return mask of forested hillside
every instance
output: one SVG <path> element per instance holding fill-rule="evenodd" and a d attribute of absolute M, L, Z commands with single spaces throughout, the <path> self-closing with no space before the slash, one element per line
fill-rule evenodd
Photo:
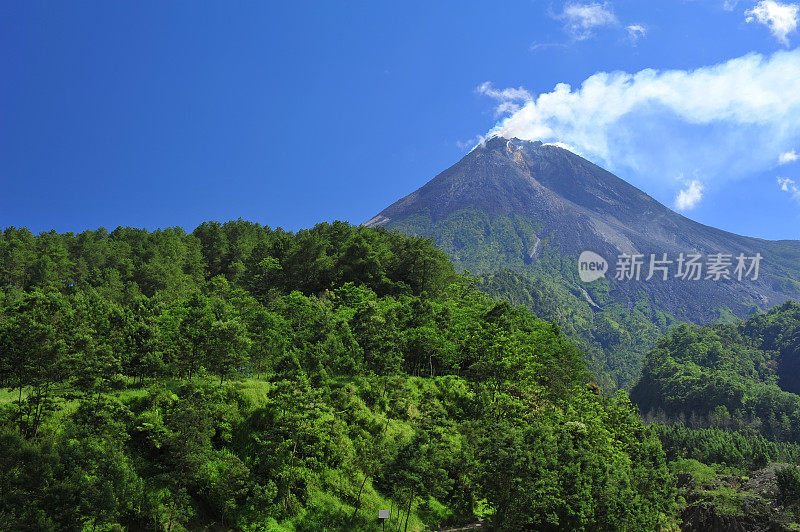
<path fill-rule="evenodd" d="M 427 215 L 416 215 L 388 225 L 405 234 L 429 237 L 450 256 L 459 271 L 466 270 L 480 279 L 479 288 L 493 297 L 528 307 L 539 317 L 557 323 L 566 335 L 580 344 L 589 368 L 604 391 L 630 388 L 640 375 L 645 355 L 677 319 L 659 306 L 658 302 L 643 291 L 630 297 L 629 304 L 619 303 L 619 293 L 611 294 L 612 285 L 605 278 L 586 284 L 579 280 L 575 257 L 563 254 L 558 243 L 548 238 L 543 226 L 518 215 L 505 216 L 488 214 L 472 208 L 457 211 L 433 223 Z"/>
<path fill-rule="evenodd" d="M 639 530 L 674 526 L 678 502 L 676 484 L 654 429 L 644 427 L 624 394 L 602 396 L 585 369 L 581 351 L 556 328 L 523 308 L 495 302 L 475 288 L 475 280 L 455 274 L 451 261 L 428 240 L 334 222 L 293 234 L 240 221 L 203 224 L 189 235 L 178 229 L 151 232 L 127 228 L 34 236 L 25 229 L 5 229 L 0 240 L 0 524 L 8 530 L 175 530 L 207 528 L 245 530 L 378 530 L 377 509 L 391 510 L 387 529 L 416 530 L 483 519 L 498 530 Z"/>
<path fill-rule="evenodd" d="M 536 315 L 555 322 L 586 351 L 589 367 L 604 390 L 630 389 L 640 375 L 645 356 L 674 322 L 705 324 L 748 317 L 800 295 L 800 240 L 771 241 L 734 234 L 698 223 L 674 211 L 621 178 L 557 144 L 494 135 L 474 147 L 462 159 L 367 221 L 366 225 L 383 226 L 413 236 L 429 237 L 452 258 L 458 270 L 465 269 L 486 279 L 481 288 L 494 296 L 529 306 Z M 761 256 L 758 277 L 718 282 L 707 276 L 687 282 L 677 276 L 676 258 L 681 254 Z M 620 255 L 641 254 L 646 265 L 648 258 L 668 256 L 673 263 L 666 278 L 615 279 L 615 263 Z M 599 254 L 610 265 L 605 277 L 588 284 L 578 280 L 577 260 L 584 250 Z"/>
<path fill-rule="evenodd" d="M 797 394 L 800 357 L 800 304 L 788 302 L 765 313 L 756 315 L 743 322 L 724 325 L 694 326 L 680 325 L 659 341 L 657 347 L 648 355 L 642 378 L 631 391 L 632 398 L 659 434 L 673 470 L 678 473 L 690 504 L 683 517 L 709 519 L 709 509 L 745 519 L 759 518 L 762 526 L 768 523 L 797 529 L 800 518 L 800 473 L 797 468 L 771 465 L 775 463 L 800 464 L 800 398 Z"/>
<path fill-rule="evenodd" d="M 753 428 L 778 441 L 800 441 L 800 397 L 795 393 L 798 389 L 798 365 L 800 361 L 800 304 L 788 302 L 766 313 L 755 316 L 740 324 L 718 325 L 700 327 L 680 325 L 661 341 L 648 357 L 642 378 L 632 391 L 632 396 L 644 412 L 656 413 L 668 419 L 694 420 L 726 427 Z"/>

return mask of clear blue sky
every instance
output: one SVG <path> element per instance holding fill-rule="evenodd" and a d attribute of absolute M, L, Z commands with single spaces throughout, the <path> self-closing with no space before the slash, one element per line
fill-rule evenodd
<path fill-rule="evenodd" d="M 455 162 L 500 121 L 562 82 L 574 90 L 596 72 L 678 69 L 684 71 L 721 64 L 755 51 L 768 63 L 777 51 L 787 64 L 751 74 L 779 91 L 793 80 L 800 93 L 793 53 L 800 39 L 791 27 L 792 11 L 767 11 L 774 6 L 732 0 L 579 2 L 545 1 L 493 2 L 42 2 L 1 0 L 0 5 L 0 226 L 26 226 L 35 231 L 70 231 L 124 225 L 153 228 L 179 225 L 189 229 L 204 220 L 241 218 L 294 230 L 337 218 L 359 224 Z M 800 122 L 800 106 L 792 102 L 748 111 L 769 118 L 768 123 L 730 120 L 730 107 L 710 110 L 711 120 L 698 126 L 696 106 L 645 101 L 616 116 L 602 132 L 603 150 L 578 121 L 608 120 L 583 95 L 567 124 L 542 102 L 533 121 L 518 113 L 515 124 L 535 136 L 538 125 L 559 122 L 550 141 L 561 140 L 673 207 L 682 189 L 687 216 L 731 231 L 770 238 L 800 238 L 800 164 L 779 155 L 800 147 L 794 128 L 782 128 L 776 145 L 776 123 Z M 697 82 L 679 89 L 691 92 L 682 102 L 697 99 Z M 761 154 L 752 165 L 741 163 L 748 149 Z M 523 87 L 529 96 L 500 93 L 506 87 Z M 621 90 L 622 98 L 634 98 L 635 84 Z M 775 79 L 774 69 L 786 71 L 788 79 Z M 488 80 L 493 85 L 482 93 L 476 88 Z M 495 114 L 499 104 L 508 104 L 505 114 Z"/>

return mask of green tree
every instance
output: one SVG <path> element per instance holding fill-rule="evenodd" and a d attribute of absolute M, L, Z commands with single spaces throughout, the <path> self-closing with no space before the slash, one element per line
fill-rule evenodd
<path fill-rule="evenodd" d="M 222 384 L 225 376 L 241 370 L 249 360 L 248 353 L 251 343 L 244 325 L 236 319 L 222 321 L 218 320 L 213 322 L 210 327 L 210 339 L 207 356 L 210 369 L 220 376 L 220 384 Z"/>
<path fill-rule="evenodd" d="M 35 435 L 44 416 L 53 407 L 52 398 L 55 385 L 66 378 L 65 356 L 69 348 L 73 312 L 67 300 L 57 292 L 43 292 L 37 290 L 25 296 L 7 312 L 8 318 L 2 329 L 3 339 L 2 344 L 6 350 L 6 359 L 12 370 L 11 383 L 18 391 L 18 423 L 26 435 Z M 23 391 L 27 391 L 27 397 L 23 400 Z"/>

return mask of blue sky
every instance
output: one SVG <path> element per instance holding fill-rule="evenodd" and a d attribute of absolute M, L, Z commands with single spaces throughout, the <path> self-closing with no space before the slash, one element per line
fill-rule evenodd
<path fill-rule="evenodd" d="M 797 5 L 771 0 L 618 1 L 422 2 L 17 2 L 1 0 L 0 19 L 0 226 L 26 226 L 34 230 L 70 231 L 124 225 L 152 228 L 180 225 L 189 229 L 204 220 L 242 218 L 294 230 L 335 218 L 361 223 L 457 161 L 482 137 L 493 131 L 564 143 L 690 217 L 727 230 L 767 238 L 800 238 L 800 161 L 791 153 L 800 153 L 800 59 Z"/>

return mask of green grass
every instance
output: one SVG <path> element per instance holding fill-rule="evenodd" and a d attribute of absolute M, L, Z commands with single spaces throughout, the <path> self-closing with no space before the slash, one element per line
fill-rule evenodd
<path fill-rule="evenodd" d="M 266 404 L 264 400 L 271 387 L 269 382 L 268 382 L 262 378 L 261 380 L 254 378 L 248 378 L 236 381 L 233 384 L 250 403 L 254 407 L 262 406 Z"/>
<path fill-rule="evenodd" d="M 711 482 L 716 479 L 719 473 L 718 467 L 710 466 L 693 459 L 684 459 L 680 458 L 670 463 L 670 467 L 673 473 L 687 473 L 691 475 L 695 483 L 699 485 L 705 484 Z"/>
<path fill-rule="evenodd" d="M 274 520 L 264 524 L 267 530 L 288 532 L 339 530 L 330 523 L 350 522 L 354 509 L 351 503 L 356 497 L 363 477 L 355 476 L 349 467 L 320 471 L 320 483 L 310 494 L 309 502 L 292 518 L 279 522 Z M 421 414 L 415 409 L 425 394 L 434 393 L 437 387 L 445 384 L 418 378 L 409 378 L 404 384 L 409 390 L 408 404 L 398 412 L 383 411 L 386 406 L 368 406 L 362 397 L 354 394 L 350 407 L 354 415 L 374 417 L 376 423 L 385 424 L 387 434 L 397 442 L 406 442 L 412 438 L 414 433 L 410 421 L 401 417 L 407 416 L 413 418 Z M 392 521 L 386 523 L 387 529 L 396 527 L 405 528 L 407 494 L 401 493 L 397 495 L 397 500 L 393 501 L 377 491 L 368 478 L 361 497 L 361 504 L 351 528 L 355 531 L 381 530 L 377 511 L 392 509 Z M 236 388 L 249 404 L 249 408 L 258 408 L 267 404 L 267 395 L 272 385 L 264 378 L 248 377 L 224 383 Z M 126 403 L 146 396 L 152 384 L 169 389 L 176 389 L 185 381 L 174 379 L 134 384 L 130 378 L 123 389 L 107 391 L 103 395 Z M 59 389 L 55 397 L 55 411 L 42 428 L 57 432 L 65 419 L 76 411 L 80 401 L 71 389 L 67 399 L 58 395 L 64 390 Z M 425 529 L 417 503 L 412 507 L 408 522 L 408 531 L 417 531 Z M 14 409 L 13 403 L 19 398 L 19 390 L 0 389 L 0 406 Z M 195 377 L 194 382 L 205 381 L 215 386 L 219 384 L 218 378 L 207 376 Z M 337 383 L 343 387 L 353 386 L 349 379 L 343 378 Z M 398 515 L 398 506 L 402 506 L 402 513 Z"/>
<path fill-rule="evenodd" d="M 712 489 L 706 490 L 700 490 L 700 494 L 705 496 L 712 500 L 714 505 L 721 514 L 734 515 L 740 513 L 744 506 L 745 498 L 753 495 L 741 492 L 729 485 L 718 485 Z"/>
<path fill-rule="evenodd" d="M 19 391 L 15 389 L 16 390 L 12 390 L 5 388 L 0 388 L 0 406 L 7 403 L 11 403 L 18 400 L 19 396 Z M 22 397 L 24 398 L 26 394 L 24 392 Z"/>
<path fill-rule="evenodd" d="M 122 389 L 106 391 L 103 395 L 110 398 L 114 398 L 124 403 L 146 396 L 150 385 L 155 383 L 147 381 L 134 385 L 132 379 L 128 379 L 128 386 Z M 60 397 L 64 391 L 69 391 L 72 398 L 76 391 L 65 386 L 60 386 L 53 389 L 53 396 L 57 405 L 56 417 L 62 417 L 74 411 L 78 400 Z M 255 401 L 261 394 L 266 393 L 268 383 L 252 379 L 246 379 L 235 383 L 250 398 Z M 0 406 L 9 405 L 19 400 L 19 389 L 0 388 Z M 179 379 L 158 381 L 158 385 L 170 389 L 176 389 L 183 381 Z M 206 377 L 202 379 L 212 383 L 219 383 L 216 378 Z M 23 390 L 22 399 L 26 398 L 28 394 L 27 390 Z M 199 382 L 200 378 L 194 381 Z"/>
<path fill-rule="evenodd" d="M 123 389 L 125 390 L 114 391 L 107 394 L 109 396 L 115 397 L 122 402 L 127 402 L 131 400 L 143 397 L 147 395 L 147 388 L 143 386 L 144 387 L 129 388 Z"/>

